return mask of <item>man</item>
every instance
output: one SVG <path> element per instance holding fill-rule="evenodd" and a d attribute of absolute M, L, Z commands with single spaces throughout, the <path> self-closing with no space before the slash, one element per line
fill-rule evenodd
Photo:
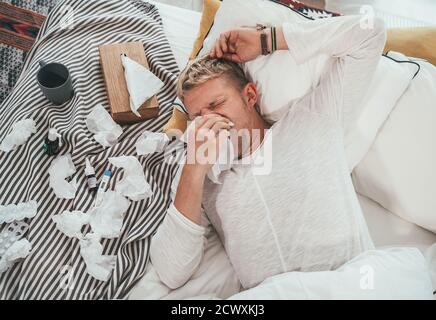
<path fill-rule="evenodd" d="M 180 75 L 178 93 L 194 123 L 190 128 L 189 149 L 197 151 L 205 146 L 214 151 L 227 137 L 226 132 L 242 129 L 258 133 L 259 139 L 249 137 L 249 147 L 243 149 L 240 138 L 235 145 L 238 158 L 231 169 L 220 174 L 221 184 L 212 183 L 206 176 L 214 163 L 188 157 L 185 165 L 180 169 L 175 197 L 162 224 L 152 240 L 151 259 L 161 280 L 171 288 L 180 287 L 190 278 L 202 260 L 207 232 L 217 231 L 236 274 L 245 289 L 255 286 L 271 275 L 292 271 L 311 271 L 334 270 L 360 253 L 373 247 L 349 173 L 343 142 L 343 128 L 352 125 L 358 116 L 361 102 L 381 55 L 386 39 L 384 25 L 376 18 L 372 29 L 361 29 L 359 16 L 349 16 L 297 23 L 285 23 L 277 29 L 277 49 L 288 51 L 299 64 L 322 52 L 332 57 L 318 86 L 296 102 L 285 116 L 271 126 L 259 114 L 257 109 L 258 93 L 256 86 L 247 79 L 238 64 L 252 60 L 262 54 L 259 31 L 251 28 L 238 28 L 222 34 L 209 54 L 191 63 Z M 251 163 L 242 163 L 241 159 L 250 158 L 256 159 L 267 141 L 271 143 L 271 171 L 263 175 L 254 175 Z M 269 47 L 271 32 L 267 29 Z"/>

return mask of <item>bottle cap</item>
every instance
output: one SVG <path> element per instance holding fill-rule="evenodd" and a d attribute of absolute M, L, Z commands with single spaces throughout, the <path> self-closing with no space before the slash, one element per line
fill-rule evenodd
<path fill-rule="evenodd" d="M 95 171 L 90 162 L 88 159 L 89 158 L 85 158 L 85 174 L 86 176 L 90 175 L 94 175 L 95 173 Z"/>
<path fill-rule="evenodd" d="M 48 132 L 48 139 L 51 141 L 56 141 L 54 140 L 59 139 L 59 144 L 61 147 L 62 143 L 61 136 L 57 131 L 55 128 L 50 128 Z"/>

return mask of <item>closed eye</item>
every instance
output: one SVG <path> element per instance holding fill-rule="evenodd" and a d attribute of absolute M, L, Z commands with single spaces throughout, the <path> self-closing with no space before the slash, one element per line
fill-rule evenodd
<path fill-rule="evenodd" d="M 209 108 L 212 110 L 216 109 L 217 107 L 222 106 L 225 102 L 227 100 L 221 100 L 221 101 L 214 103 L 211 104 Z"/>
<path fill-rule="evenodd" d="M 212 111 L 216 109 L 216 108 L 221 106 L 225 103 L 227 99 L 222 99 L 222 100 L 211 102 L 207 107 L 208 109 Z M 201 116 L 201 109 L 200 112 L 198 112 L 192 115 L 191 120 L 196 117 Z"/>

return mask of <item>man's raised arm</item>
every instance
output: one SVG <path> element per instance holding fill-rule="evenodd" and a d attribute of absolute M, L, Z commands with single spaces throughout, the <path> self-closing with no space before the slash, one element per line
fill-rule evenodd
<path fill-rule="evenodd" d="M 360 106 L 369 86 L 382 53 L 386 40 L 386 32 L 383 21 L 377 18 L 373 18 L 372 25 L 362 20 L 363 16 L 344 16 L 311 21 L 302 21 L 295 23 L 284 23 L 280 30 L 283 36 L 278 36 L 278 39 L 284 39 L 287 45 L 281 44 L 281 49 L 288 50 L 298 64 L 307 61 L 319 54 L 325 54 L 331 57 L 329 64 L 321 78 L 319 85 L 307 98 L 311 100 L 314 108 L 322 108 L 327 107 L 342 123 L 344 127 L 353 125 L 360 114 Z"/>

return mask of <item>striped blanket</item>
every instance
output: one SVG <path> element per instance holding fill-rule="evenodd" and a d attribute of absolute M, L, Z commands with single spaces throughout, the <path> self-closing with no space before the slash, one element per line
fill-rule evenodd
<path fill-rule="evenodd" d="M 179 72 L 175 59 L 164 33 L 160 16 L 156 7 L 146 2 L 135 0 L 66 0 L 60 2 L 51 12 L 42 26 L 35 43 L 29 53 L 20 78 L 13 91 L 0 107 L 0 142 L 11 130 L 11 126 L 18 120 L 30 118 L 36 121 L 37 131 L 25 144 L 8 153 L 0 152 L 0 205 L 13 204 L 34 200 L 38 202 L 38 213 L 34 218 L 26 220 L 30 227 L 25 236 L 33 246 L 31 254 L 0 275 L 0 299 L 123 299 L 144 274 L 148 263 L 150 238 L 162 220 L 170 203 L 169 188 L 177 168 L 175 162 L 165 159 L 163 153 L 155 153 L 138 158 L 144 169 L 146 178 L 153 191 L 153 196 L 145 200 L 132 202 L 125 215 L 121 235 L 115 239 L 103 239 L 103 255 L 117 255 L 116 265 L 109 280 L 105 282 L 96 280 L 87 273 L 85 264 L 79 252 L 79 244 L 77 238 L 69 238 L 56 229 L 51 217 L 65 211 L 79 210 L 87 213 L 92 206 L 95 196 L 87 189 L 84 169 L 86 156 L 94 166 L 97 177 L 101 177 L 106 167 L 114 172 L 108 188 L 114 190 L 115 183 L 123 178 L 123 171 L 108 164 L 108 157 L 127 155 L 137 156 L 134 144 L 144 130 L 159 131 L 170 117 L 177 76 Z M 105 150 L 94 140 L 85 123 L 85 119 L 93 107 L 100 103 L 109 110 L 105 86 L 99 62 L 98 46 L 102 44 L 142 40 L 151 71 L 166 84 L 157 96 L 161 109 L 159 117 L 142 123 L 124 126 L 118 144 Z M 72 177 L 77 179 L 78 187 L 75 198 L 70 200 L 57 198 L 49 185 L 48 169 L 53 158 L 43 153 L 42 146 L 48 130 L 54 126 L 62 135 L 64 144 L 60 154 L 70 153 L 77 170 Z M 61 62 L 69 67 L 72 76 L 75 94 L 72 100 L 60 106 L 54 106 L 45 98 L 35 82 L 40 60 Z M 9 225 L 1 224 L 0 231 Z"/>

